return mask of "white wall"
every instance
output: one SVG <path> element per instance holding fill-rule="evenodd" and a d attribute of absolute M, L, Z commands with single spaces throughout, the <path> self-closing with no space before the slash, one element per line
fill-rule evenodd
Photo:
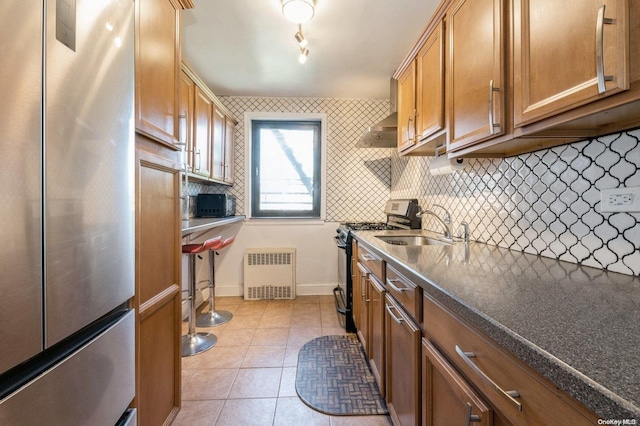
<path fill-rule="evenodd" d="M 243 281 L 243 257 L 245 248 L 282 247 L 294 247 L 296 251 L 296 267 L 297 295 L 305 295 L 332 294 L 333 288 L 337 285 L 338 273 L 338 251 L 333 237 L 336 235 L 337 222 L 325 222 L 317 221 L 302 223 L 276 221 L 267 221 L 255 219 L 213 229 L 203 234 L 195 235 L 194 243 L 220 235 L 224 238 L 236 234 L 236 241 L 230 246 L 220 251 L 220 255 L 216 257 L 216 296 L 240 296 L 244 294 Z M 197 259 L 197 272 L 198 280 L 208 279 L 208 257 L 204 255 L 202 260 Z M 183 256 L 183 288 L 186 289 L 188 265 L 187 256 Z M 200 294 L 197 300 L 202 300 Z"/>

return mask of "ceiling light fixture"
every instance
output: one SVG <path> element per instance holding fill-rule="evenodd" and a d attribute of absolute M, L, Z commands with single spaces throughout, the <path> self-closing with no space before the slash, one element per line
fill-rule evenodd
<path fill-rule="evenodd" d="M 299 23 L 299 29 L 297 33 L 295 34 L 295 38 L 301 48 L 305 48 L 308 44 L 308 42 L 302 34 L 301 26 Z"/>
<path fill-rule="evenodd" d="M 314 0 L 282 0 L 282 12 L 286 19 L 292 22 L 299 23 L 303 23 L 309 21 L 314 15 Z"/>
<path fill-rule="evenodd" d="M 299 55 L 298 60 L 300 64 L 304 64 L 307 60 L 309 53 L 309 49 L 305 48 L 301 48 L 300 50 L 300 54 Z"/>

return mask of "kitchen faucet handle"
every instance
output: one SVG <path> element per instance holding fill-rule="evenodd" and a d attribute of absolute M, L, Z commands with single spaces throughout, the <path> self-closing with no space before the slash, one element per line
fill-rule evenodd
<path fill-rule="evenodd" d="M 465 221 L 461 221 L 460 224 L 460 225 L 463 229 L 463 233 L 458 232 L 458 237 L 460 237 L 464 236 L 464 240 L 467 244 L 469 242 L 470 232 L 469 228 L 469 224 Z"/>

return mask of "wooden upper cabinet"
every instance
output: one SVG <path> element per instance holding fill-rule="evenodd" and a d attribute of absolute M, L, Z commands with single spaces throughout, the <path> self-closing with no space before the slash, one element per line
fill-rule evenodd
<path fill-rule="evenodd" d="M 193 158 L 191 154 L 193 151 L 193 131 L 195 84 L 191 78 L 183 71 L 181 73 L 180 85 L 179 118 L 179 140 L 181 144 L 184 144 L 186 155 L 186 159 L 189 169 L 192 170 L 193 166 Z"/>
<path fill-rule="evenodd" d="M 448 151 L 454 150 L 493 138 L 505 132 L 504 119 L 504 106 L 505 90 L 503 42 L 503 7 L 502 0 L 461 0 L 453 4 L 448 13 L 449 54 L 448 59 L 448 103 L 449 107 L 448 124 L 449 134 Z"/>
<path fill-rule="evenodd" d="M 136 33 L 135 52 L 136 57 L 135 110 L 135 122 L 137 131 L 159 142 L 171 145 L 179 144 L 178 103 L 178 86 L 180 71 L 180 5 L 172 0 L 136 0 Z"/>
<path fill-rule="evenodd" d="M 212 114 L 212 127 L 211 150 L 211 159 L 212 163 L 211 170 L 211 179 L 224 181 L 225 171 L 224 162 L 225 126 L 225 116 L 214 104 Z"/>
<path fill-rule="evenodd" d="M 234 142 L 235 128 L 235 121 L 229 116 L 225 117 L 224 152 L 224 180 L 226 183 L 233 184 L 235 180 L 235 151 L 234 153 L 235 146 Z"/>
<path fill-rule="evenodd" d="M 416 107 L 417 111 L 416 122 L 416 138 L 418 143 L 437 134 L 444 129 L 444 90 L 445 86 L 444 73 L 444 40 L 443 25 L 441 21 L 434 29 L 417 55 L 416 60 L 417 69 L 416 80 Z"/>
<path fill-rule="evenodd" d="M 192 162 L 193 166 L 192 172 L 204 176 L 209 177 L 211 173 L 211 143 L 212 125 L 213 103 L 209 96 L 196 85 L 195 90 L 193 133 L 193 158 Z"/>
<path fill-rule="evenodd" d="M 629 88 L 628 39 L 628 0 L 516 0 L 514 7 L 514 126 L 522 126 Z"/>
<path fill-rule="evenodd" d="M 411 147 L 415 144 L 415 133 L 416 99 L 415 62 L 412 62 L 405 70 L 398 79 L 397 104 L 398 130 L 398 146 L 399 152 Z"/>

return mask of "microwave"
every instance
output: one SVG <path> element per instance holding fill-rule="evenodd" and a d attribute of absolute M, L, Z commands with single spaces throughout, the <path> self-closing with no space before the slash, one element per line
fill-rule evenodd
<path fill-rule="evenodd" d="M 224 194 L 197 194 L 196 207 L 195 217 L 218 218 L 231 216 L 235 215 L 236 200 L 235 196 Z"/>

